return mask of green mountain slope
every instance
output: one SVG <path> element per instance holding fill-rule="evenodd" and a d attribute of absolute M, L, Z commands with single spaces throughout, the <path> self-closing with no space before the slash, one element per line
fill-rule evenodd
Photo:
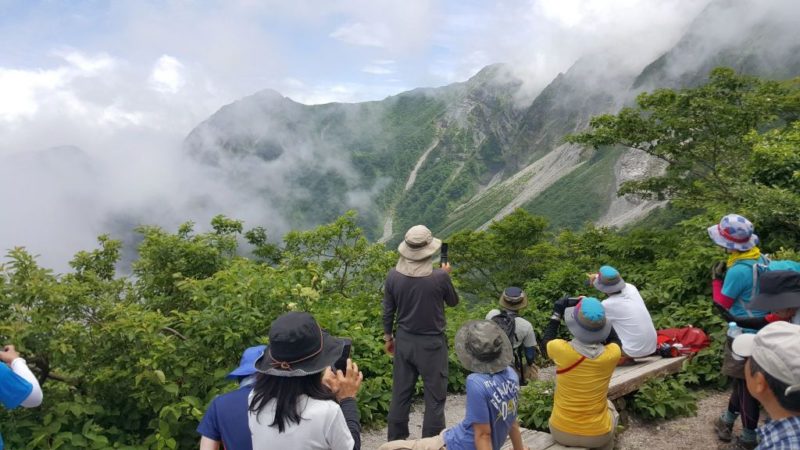
<path fill-rule="evenodd" d="M 704 79 L 711 68 L 721 64 L 755 75 L 783 78 L 800 75 L 800 34 L 793 32 L 798 11 L 774 12 L 776 1 L 715 0 L 696 19 L 674 47 L 640 71 L 618 61 L 617 55 L 589 54 L 550 82 L 529 105 L 519 103 L 520 81 L 506 65 L 490 65 L 465 82 L 437 88 L 417 89 L 378 101 L 350 104 L 301 105 L 273 91 L 263 91 L 224 107 L 190 133 L 185 142 L 185 151 L 253 202 L 250 207 L 263 209 L 276 219 L 277 233 L 333 220 L 348 209 L 358 209 L 360 222 L 370 238 L 394 243 L 409 226 L 422 222 L 445 236 L 461 229 L 480 228 L 520 207 L 545 215 L 554 225 L 574 227 L 603 218 L 610 211 L 624 222 L 648 213 L 652 206 L 614 198 L 619 179 L 630 179 L 629 167 L 647 167 L 642 176 L 659 167 L 648 163 L 616 165 L 620 153 L 592 157 L 591 153 L 562 144 L 565 135 L 584 129 L 592 116 L 617 110 L 645 88 L 692 86 Z M 735 27 L 730 27 L 731 17 L 747 17 Z M 593 186 L 591 195 L 580 191 L 585 184 Z M 627 159 L 646 158 L 633 153 Z M 563 204 L 581 204 L 567 210 Z"/>

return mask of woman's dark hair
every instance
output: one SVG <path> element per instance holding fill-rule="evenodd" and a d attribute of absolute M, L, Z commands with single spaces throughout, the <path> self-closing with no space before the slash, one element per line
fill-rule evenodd
<path fill-rule="evenodd" d="M 319 400 L 330 400 L 335 401 L 335 396 L 328 387 L 322 384 L 322 372 L 300 377 L 283 377 L 260 374 L 253 387 L 253 399 L 249 409 L 258 415 L 271 399 L 276 400 L 274 421 L 269 426 L 277 426 L 281 434 L 291 422 L 299 424 L 301 418 L 301 411 L 298 411 L 298 398 L 302 395 Z"/>
<path fill-rule="evenodd" d="M 793 393 L 787 396 L 785 392 L 789 385 L 777 379 L 768 373 L 752 358 L 749 358 L 750 366 L 750 375 L 753 376 L 758 372 L 762 373 L 769 388 L 781 406 L 787 410 L 794 412 L 800 412 L 800 392 Z"/>

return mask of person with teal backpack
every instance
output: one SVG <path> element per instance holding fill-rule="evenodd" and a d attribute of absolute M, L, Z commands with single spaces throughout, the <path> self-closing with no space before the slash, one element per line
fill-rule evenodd
<path fill-rule="evenodd" d="M 728 259 L 712 266 L 712 288 L 714 305 L 727 322 L 735 322 L 742 326 L 743 333 L 753 333 L 771 321 L 782 320 L 779 316 L 759 310 L 749 308 L 749 304 L 755 296 L 757 289 L 758 274 L 770 266 L 768 257 L 762 255 L 758 246 L 759 240 L 750 221 L 738 214 L 730 214 L 723 217 L 719 223 L 711 226 L 707 230 L 710 237 L 715 244 L 725 249 Z M 722 373 L 732 379 L 732 391 L 727 410 L 715 420 L 714 427 L 719 439 L 728 443 L 718 448 L 731 450 L 756 448 L 757 442 L 756 431 L 759 415 L 759 403 L 747 390 L 744 379 L 744 360 L 734 357 L 731 346 L 733 338 L 729 336 L 725 343 Z M 741 416 L 742 426 L 742 434 L 733 440 L 732 429 L 737 416 Z"/>

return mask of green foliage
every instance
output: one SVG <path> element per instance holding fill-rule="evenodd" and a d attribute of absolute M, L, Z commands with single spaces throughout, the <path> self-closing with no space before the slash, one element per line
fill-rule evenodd
<path fill-rule="evenodd" d="M 519 397 L 518 414 L 521 425 L 526 428 L 542 431 L 549 432 L 549 419 L 552 412 L 554 392 L 554 383 L 550 381 L 534 381 L 521 388 Z"/>
<path fill-rule="evenodd" d="M 500 221 L 493 223 L 487 231 L 464 231 L 457 233 L 450 238 L 450 250 L 451 260 L 456 268 L 454 273 L 462 290 L 483 300 L 496 300 L 506 286 L 521 286 L 534 275 L 541 265 L 539 255 L 524 250 L 533 247 L 543 239 L 546 223 L 543 219 L 532 216 L 519 209 Z"/>
<path fill-rule="evenodd" d="M 635 108 L 625 107 L 616 115 L 604 115 L 592 118 L 590 131 L 569 137 L 569 141 L 598 147 L 619 144 L 641 150 L 668 163 L 667 172 L 662 176 L 626 183 L 621 192 L 705 202 L 722 200 L 737 201 L 739 196 L 733 187 L 748 182 L 743 173 L 752 152 L 752 146 L 747 137 L 751 131 L 779 126 L 781 119 L 796 120 L 800 107 L 789 90 L 779 83 L 735 74 L 732 69 L 719 68 L 712 71 L 708 83 L 700 87 L 682 90 L 660 89 L 653 92 L 640 94 Z"/>
<path fill-rule="evenodd" d="M 664 175 L 625 183 L 619 193 L 673 200 L 678 207 L 701 208 L 717 212 L 737 212 L 745 215 L 756 223 L 761 240 L 786 246 L 800 239 L 800 179 L 797 146 L 800 141 L 800 97 L 797 83 L 781 83 L 736 74 L 730 69 L 719 68 L 712 71 L 708 83 L 695 88 L 679 90 L 663 89 L 641 94 L 637 99 L 637 107 L 623 108 L 617 115 L 604 115 L 592 118 L 589 131 L 567 137 L 572 142 L 597 147 L 621 145 L 638 149 L 669 164 Z"/>
<path fill-rule="evenodd" d="M 697 407 L 693 393 L 688 390 L 686 386 L 679 377 L 674 377 L 654 379 L 647 382 L 634 394 L 631 408 L 634 413 L 647 420 L 669 419 L 696 414 Z"/>

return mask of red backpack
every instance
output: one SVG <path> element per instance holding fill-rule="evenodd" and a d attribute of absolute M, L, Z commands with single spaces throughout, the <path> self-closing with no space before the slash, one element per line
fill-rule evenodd
<path fill-rule="evenodd" d="M 681 354 L 694 354 L 706 347 L 710 344 L 710 339 L 702 329 L 689 326 L 690 327 L 665 329 L 657 331 L 657 341 L 659 348 L 664 344 L 668 344 L 671 348 L 678 348 Z M 676 347 L 677 343 L 681 347 Z"/>

